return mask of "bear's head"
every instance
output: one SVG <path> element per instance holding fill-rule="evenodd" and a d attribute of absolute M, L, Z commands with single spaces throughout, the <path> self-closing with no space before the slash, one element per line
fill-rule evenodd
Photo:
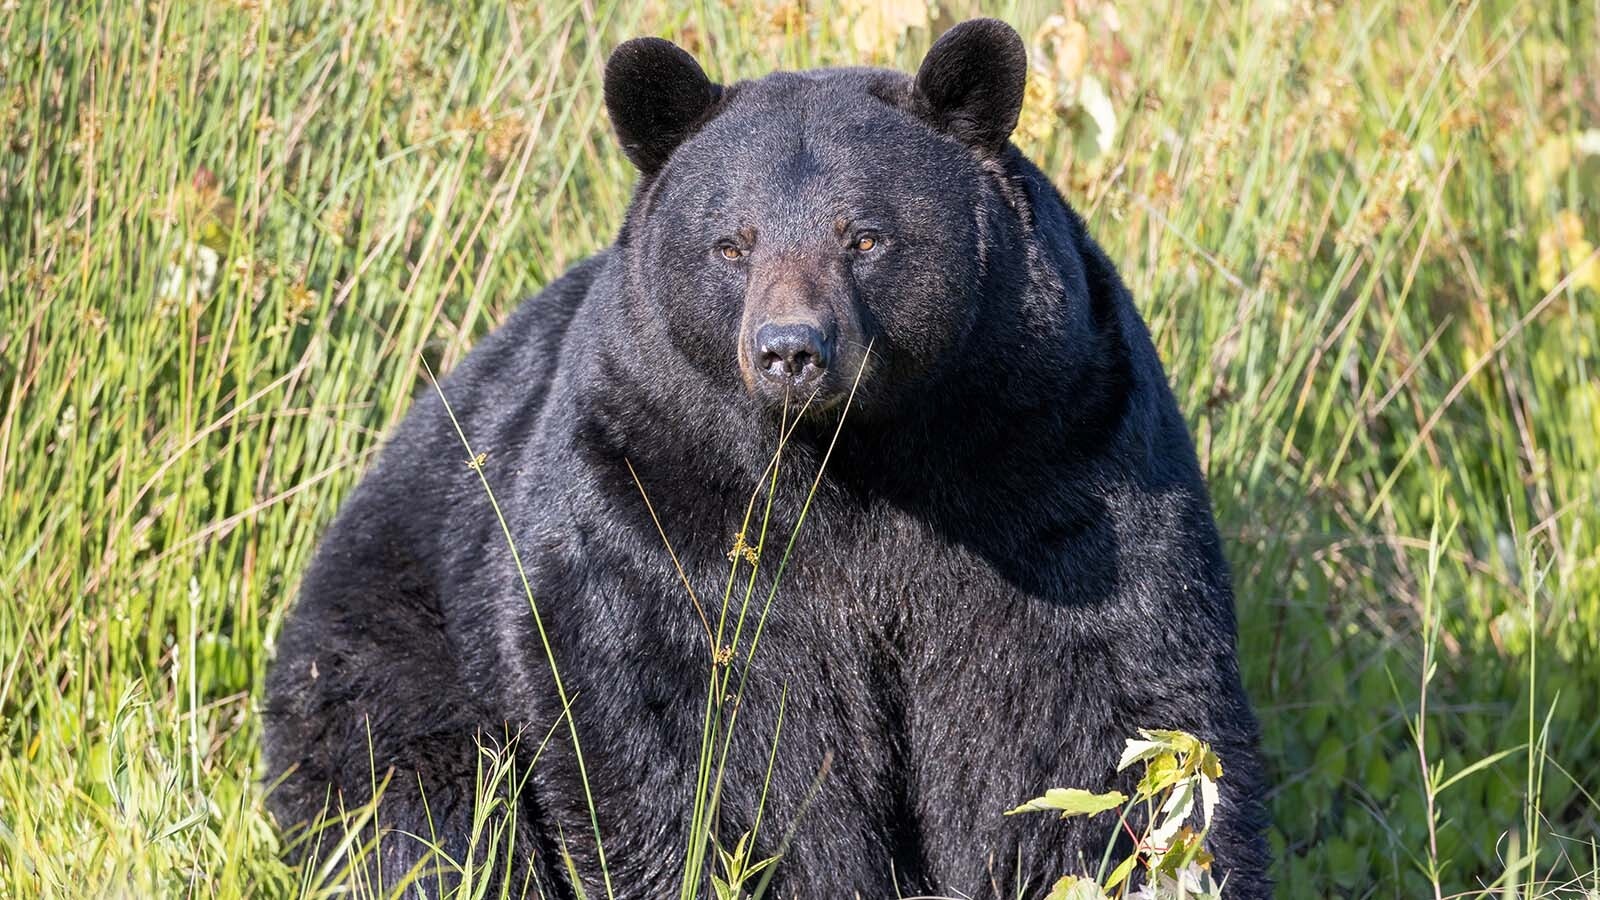
<path fill-rule="evenodd" d="M 854 392 L 853 408 L 888 410 L 934 395 L 963 353 L 998 279 L 1016 279 L 1015 260 L 995 264 L 1017 217 L 1007 202 L 1003 161 L 1021 107 L 1027 67 L 1024 46 L 1013 28 L 984 18 L 959 24 L 935 42 L 914 78 L 884 69 L 839 69 L 777 74 L 728 86 L 713 83 L 688 53 L 664 39 L 640 38 L 617 47 L 605 69 L 605 102 L 624 151 L 642 176 L 619 241 L 626 267 L 625 286 L 638 321 L 667 336 L 668 349 L 649 362 L 656 377 L 679 378 L 673 369 L 772 409 L 836 410 Z"/>

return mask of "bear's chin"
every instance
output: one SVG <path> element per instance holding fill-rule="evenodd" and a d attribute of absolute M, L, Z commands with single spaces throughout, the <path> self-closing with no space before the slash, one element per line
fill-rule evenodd
<path fill-rule="evenodd" d="M 750 392 L 751 397 L 762 410 L 775 421 L 793 421 L 798 418 L 814 422 L 835 420 L 852 404 L 849 384 L 840 386 L 825 383 L 809 391 L 794 389 L 787 394 L 757 388 Z"/>

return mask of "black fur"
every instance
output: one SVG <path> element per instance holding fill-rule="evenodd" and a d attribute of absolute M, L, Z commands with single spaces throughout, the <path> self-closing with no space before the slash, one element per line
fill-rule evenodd
<path fill-rule="evenodd" d="M 616 48 L 607 64 L 603 96 L 625 154 L 647 176 L 655 173 L 720 96 L 721 87 L 710 82 L 694 58 L 671 42 L 659 38 L 647 37 L 630 40 Z"/>
<path fill-rule="evenodd" d="M 915 79 L 915 92 L 919 110 L 935 126 L 987 153 L 1003 151 L 1017 122 L 1024 99 L 1027 59 L 1021 37 L 1005 23 L 990 19 L 978 19 L 961 23 L 942 36 L 930 49 Z"/>
<path fill-rule="evenodd" d="M 776 446 L 781 413 L 773 396 L 756 391 L 741 347 L 752 322 L 799 310 L 834 329 L 838 355 L 785 450 L 755 597 L 759 607 L 841 414 L 846 417 L 759 641 L 730 756 L 719 833 L 733 837 L 752 826 L 782 692 L 788 696 L 758 853 L 773 853 L 784 827 L 799 827 L 774 883 L 777 897 L 1017 896 L 1018 872 L 1038 896 L 1057 875 L 1094 868 L 1114 830 L 1112 817 L 1067 821 L 1000 813 L 1049 787 L 1131 785 L 1112 770 L 1136 727 L 1185 728 L 1216 744 L 1226 769 L 1213 847 L 1234 899 L 1268 896 L 1256 725 L 1239 681 L 1230 582 L 1191 443 L 1145 328 L 1113 266 L 1042 173 L 1005 141 L 1020 102 L 1020 45 L 1005 25 L 963 25 L 939 42 L 917 78 L 867 69 L 780 73 L 720 90 L 661 43 L 626 44 L 607 71 L 607 102 L 628 152 L 645 174 L 616 245 L 583 262 L 517 311 L 445 380 L 444 391 L 506 512 L 570 694 L 618 897 L 664 897 L 680 878 L 712 650 L 627 466 L 636 470 L 696 592 L 714 615 L 728 577 L 727 553 Z M 425 833 L 418 779 L 449 846 L 460 849 L 478 742 L 523 729 L 541 738 L 560 714 L 544 652 L 505 541 L 442 403 L 426 392 L 323 540 L 280 641 L 265 708 L 274 811 L 284 825 L 314 819 L 332 788 L 354 801 L 371 795 L 367 740 L 401 789 L 385 799 L 385 825 Z M 568 896 L 550 850 L 563 837 L 592 878 L 594 849 L 570 744 L 559 730 L 535 769 L 516 818 L 523 852 L 554 897 Z M 403 871 L 418 847 L 391 833 L 384 864 Z M 832 755 L 817 800 L 800 816 L 820 766 Z M 748 628 L 732 669 L 743 672 Z"/>

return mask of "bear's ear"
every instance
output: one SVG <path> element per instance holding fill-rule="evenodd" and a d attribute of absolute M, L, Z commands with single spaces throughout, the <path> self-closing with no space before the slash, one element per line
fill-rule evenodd
<path fill-rule="evenodd" d="M 1017 122 L 1023 101 L 1027 74 L 1027 54 L 1021 38 L 1011 26 L 996 19 L 974 19 L 956 25 L 937 40 L 924 59 L 915 78 L 913 97 L 917 112 L 931 124 L 981 152 L 992 155 L 1002 152 Z"/>
<path fill-rule="evenodd" d="M 690 133 L 721 95 L 721 87 L 711 82 L 692 56 L 671 42 L 654 36 L 628 40 L 616 48 L 607 61 L 604 76 L 604 97 L 608 113 L 627 157 L 648 177 L 663 166 L 672 152 Z"/>

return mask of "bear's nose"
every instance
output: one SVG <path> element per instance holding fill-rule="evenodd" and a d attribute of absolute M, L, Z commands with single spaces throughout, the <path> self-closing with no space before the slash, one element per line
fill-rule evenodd
<path fill-rule="evenodd" d="M 804 323 L 775 323 L 762 326 L 755 335 L 757 367 L 762 376 L 770 380 L 787 384 L 800 384 L 814 380 L 827 370 L 830 360 L 830 350 L 826 336 L 815 326 Z"/>

